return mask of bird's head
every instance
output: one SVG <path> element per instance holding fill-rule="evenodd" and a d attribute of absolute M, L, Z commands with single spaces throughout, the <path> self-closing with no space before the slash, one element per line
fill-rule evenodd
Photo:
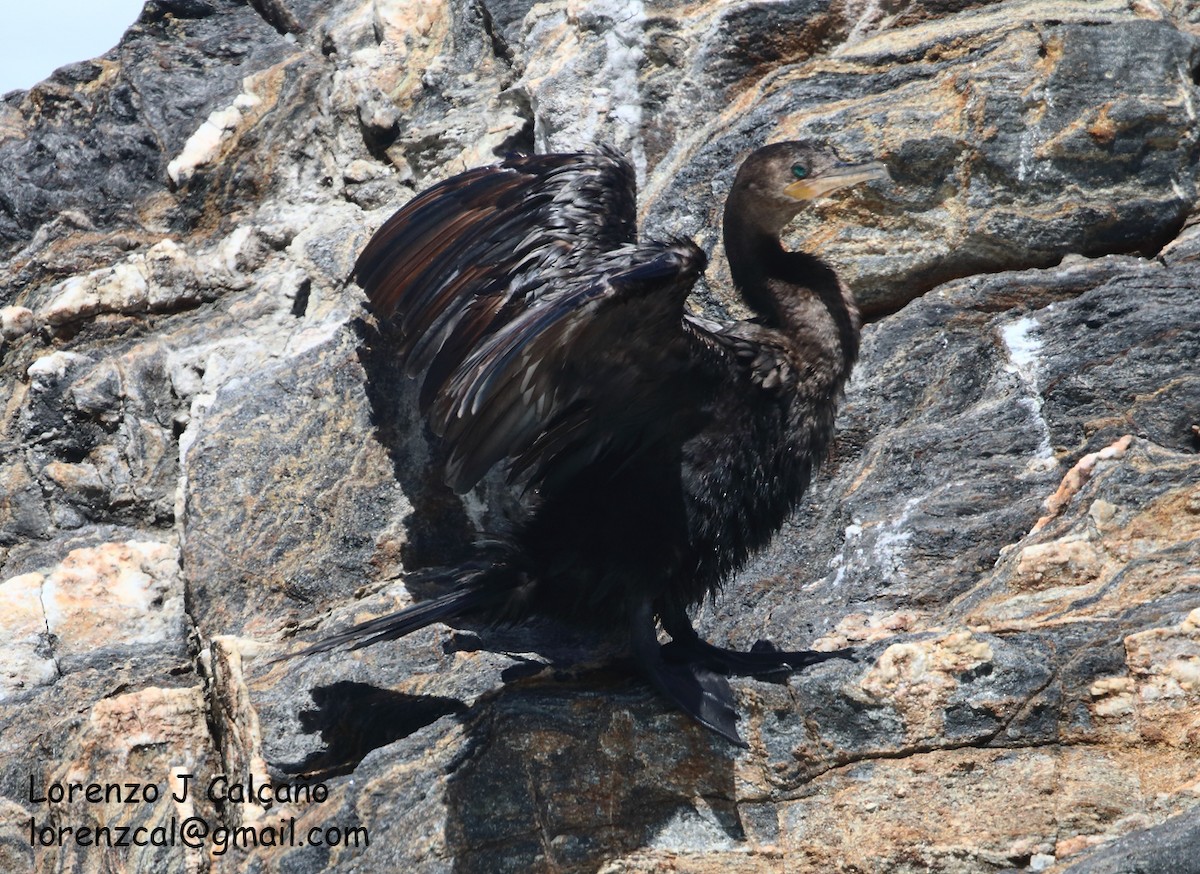
<path fill-rule="evenodd" d="M 831 148 L 822 144 L 805 141 L 785 141 L 760 148 L 747 157 L 738 171 L 731 195 L 737 195 L 740 209 L 756 211 L 755 224 L 767 225 L 776 233 L 811 201 L 844 187 L 879 178 L 889 178 L 885 165 L 877 162 L 850 164 L 842 162 Z"/>

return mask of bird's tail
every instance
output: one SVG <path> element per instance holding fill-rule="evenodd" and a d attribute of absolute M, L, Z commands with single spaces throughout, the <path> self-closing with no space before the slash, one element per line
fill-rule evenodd
<path fill-rule="evenodd" d="M 482 570 L 479 566 L 421 574 L 425 577 L 457 576 L 458 586 L 450 592 L 412 605 L 396 612 L 372 619 L 326 637 L 299 651 L 280 657 L 277 661 L 344 648 L 354 650 L 402 637 L 436 622 L 457 619 L 473 614 L 495 616 L 503 607 L 520 577 L 501 563 Z"/>

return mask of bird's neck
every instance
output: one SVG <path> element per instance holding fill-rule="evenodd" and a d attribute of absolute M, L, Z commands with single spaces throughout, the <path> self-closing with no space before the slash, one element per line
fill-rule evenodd
<path fill-rule="evenodd" d="M 733 215 L 727 208 L 724 229 L 724 243 L 733 281 L 746 303 L 765 325 L 779 329 L 787 335 L 811 348 L 815 346 L 846 362 L 847 371 L 858 355 L 860 318 L 853 299 L 832 268 L 813 254 L 785 251 L 780 241 L 780 231 L 745 221 L 746 212 Z"/>

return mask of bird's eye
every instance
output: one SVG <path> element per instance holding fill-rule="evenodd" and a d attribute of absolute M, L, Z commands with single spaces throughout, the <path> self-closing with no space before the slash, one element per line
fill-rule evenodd
<path fill-rule="evenodd" d="M 809 173 L 809 169 L 804 164 L 799 163 L 792 165 L 791 170 L 794 177 L 798 180 L 802 180 L 808 177 Z"/>

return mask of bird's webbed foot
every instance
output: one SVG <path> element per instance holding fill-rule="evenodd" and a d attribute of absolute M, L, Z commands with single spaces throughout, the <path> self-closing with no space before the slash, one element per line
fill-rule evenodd
<path fill-rule="evenodd" d="M 724 676 L 698 661 L 682 661 L 664 658 L 664 648 L 658 643 L 652 611 L 648 606 L 635 612 L 631 637 L 633 656 L 638 666 L 653 686 L 695 720 L 738 746 L 747 747 L 737 732 L 737 716 L 732 690 Z"/>
<path fill-rule="evenodd" d="M 768 641 L 760 640 L 748 651 L 733 650 L 711 644 L 701 639 L 692 627 L 690 621 L 680 610 L 674 615 L 662 615 L 663 627 L 673 639 L 663 647 L 663 657 L 670 663 L 701 665 L 717 673 L 736 676 L 745 676 L 769 680 L 781 680 L 789 674 L 834 658 L 854 659 L 854 650 L 849 648 L 830 651 L 817 651 L 811 650 L 789 651 L 780 650 Z"/>

